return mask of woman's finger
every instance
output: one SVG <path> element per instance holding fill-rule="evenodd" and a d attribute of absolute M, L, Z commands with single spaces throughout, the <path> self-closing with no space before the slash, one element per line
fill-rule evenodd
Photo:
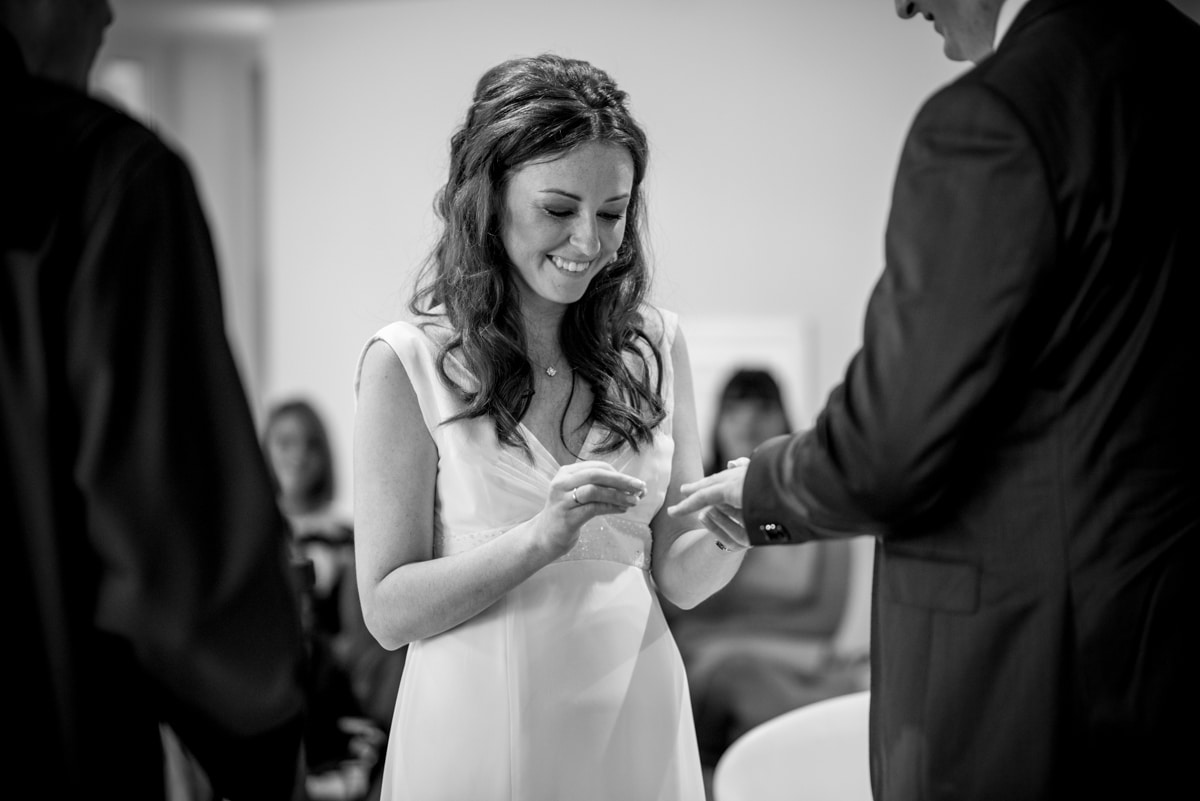
<path fill-rule="evenodd" d="M 645 493 L 647 484 L 639 478 L 621 472 L 605 462 L 589 462 L 572 465 L 559 471 L 555 478 L 555 483 L 559 483 L 566 491 L 588 484 L 624 492 Z"/>
<path fill-rule="evenodd" d="M 568 495 L 573 506 L 581 506 L 599 504 L 623 511 L 636 505 L 641 499 L 642 493 L 629 490 L 618 490 L 596 484 L 583 484 L 570 490 Z"/>

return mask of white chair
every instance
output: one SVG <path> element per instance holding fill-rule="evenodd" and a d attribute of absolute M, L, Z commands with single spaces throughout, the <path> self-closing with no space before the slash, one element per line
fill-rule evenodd
<path fill-rule="evenodd" d="M 791 711 L 753 728 L 733 743 L 722 756 L 715 769 L 712 792 L 716 801 L 871 801 L 868 746 L 868 720 L 869 692 L 861 691 L 817 702 Z"/>

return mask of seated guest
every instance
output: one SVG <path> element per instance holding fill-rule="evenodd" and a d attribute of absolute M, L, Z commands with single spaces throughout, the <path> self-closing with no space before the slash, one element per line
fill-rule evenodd
<path fill-rule="evenodd" d="M 833 655 L 833 640 L 844 615 L 850 578 L 850 548 L 847 542 L 822 542 L 803 547 L 772 547 L 752 549 L 729 584 L 692 610 L 683 611 L 664 603 L 687 670 L 703 767 L 708 778 L 724 750 L 751 727 L 799 706 L 860 688 L 860 674 L 846 670 Z M 742 368 L 729 377 L 719 401 L 706 473 L 718 472 L 732 459 L 749 456 L 755 447 L 770 437 L 792 432 L 779 385 L 768 371 Z"/>
<path fill-rule="evenodd" d="M 276 487 L 278 503 L 292 529 L 294 558 L 311 566 L 311 580 L 308 584 L 311 642 L 321 665 L 322 685 L 331 692 L 339 687 L 344 674 L 355 704 L 351 705 L 339 696 L 334 707 L 339 711 L 322 724 L 332 743 L 370 741 L 373 732 L 388 732 L 405 658 L 405 650 L 386 651 L 365 628 L 355 578 L 353 525 L 334 509 L 335 479 L 331 448 L 326 426 L 312 404 L 302 399 L 292 399 L 274 405 L 268 413 L 261 442 Z M 328 764 L 314 765 L 310 746 L 310 768 L 328 774 Z M 337 722 L 346 717 L 362 716 L 361 724 Z M 356 731 L 344 731 L 347 724 Z"/>
<path fill-rule="evenodd" d="M 269 410 L 263 433 L 263 448 L 276 489 L 279 506 L 290 524 L 296 557 L 312 561 L 315 575 L 312 591 L 314 626 L 332 637 L 343 631 L 345 616 L 355 614 L 357 598 L 354 586 L 352 525 L 334 510 L 335 478 L 330 444 L 325 425 L 313 406 L 305 400 L 293 399 L 278 404 Z"/>

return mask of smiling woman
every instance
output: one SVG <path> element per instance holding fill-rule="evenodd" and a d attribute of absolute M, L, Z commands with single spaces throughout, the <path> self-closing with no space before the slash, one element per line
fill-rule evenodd
<path fill-rule="evenodd" d="M 704 797 L 684 668 L 655 590 L 682 607 L 691 607 L 727 583 L 742 561 L 746 538 L 738 523 L 714 511 L 709 532 L 695 516 L 677 520 L 663 511 L 702 470 L 687 354 L 675 315 L 644 302 L 648 277 L 639 235 L 641 185 L 647 160 L 646 140 L 609 75 L 584 62 L 547 55 L 502 63 L 482 76 L 463 125 L 451 138 L 451 172 L 436 204 L 445 226 L 412 306 L 422 324 L 393 323 L 370 340 L 360 362 L 355 447 L 358 578 L 367 625 L 385 646 L 411 644 L 385 764 L 384 799 L 634 798 L 679 801 Z"/>
<path fill-rule="evenodd" d="M 490 417 L 500 440 L 511 446 L 527 446 L 516 423 L 528 415 L 543 441 L 567 454 L 578 449 L 584 418 L 599 422 L 606 432 L 604 447 L 645 444 L 665 412 L 646 360 L 657 362 L 661 356 L 647 337 L 642 318 L 649 279 L 641 235 L 641 189 L 649 154 L 644 132 L 625 108 L 625 94 L 602 72 L 580 61 L 547 56 L 506 62 L 489 70 L 479 81 L 467 120 L 451 139 L 451 174 L 435 205 L 445 225 L 410 308 L 428 320 L 443 314 L 452 330 L 442 350 L 463 360 L 476 386 L 459 386 L 465 408 L 454 419 Z M 559 384 L 540 392 L 534 381 L 569 372 L 569 403 Z M 538 408 L 545 403 L 565 413 L 544 422 Z M 623 355 L 640 362 L 636 371 L 623 364 Z"/>
<path fill-rule="evenodd" d="M 552 307 L 580 301 L 592 278 L 615 259 L 625 231 L 625 215 L 634 178 L 633 161 L 628 151 L 619 146 L 593 141 L 549 160 L 531 163 L 516 170 L 508 182 L 501 235 L 505 250 L 514 268 L 514 279 L 523 304 L 530 312 L 539 309 L 552 313 Z"/>

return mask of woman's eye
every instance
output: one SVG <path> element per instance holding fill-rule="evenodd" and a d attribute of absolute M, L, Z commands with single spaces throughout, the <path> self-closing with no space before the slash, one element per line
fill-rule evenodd
<path fill-rule="evenodd" d="M 543 208 L 546 214 L 555 219 L 566 219 L 574 216 L 579 212 L 575 209 Z M 598 212 L 597 217 L 608 225 L 614 225 L 618 224 L 623 220 L 625 216 L 624 212 Z"/>

